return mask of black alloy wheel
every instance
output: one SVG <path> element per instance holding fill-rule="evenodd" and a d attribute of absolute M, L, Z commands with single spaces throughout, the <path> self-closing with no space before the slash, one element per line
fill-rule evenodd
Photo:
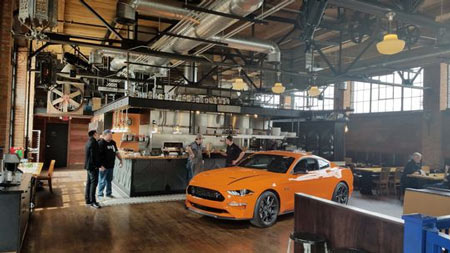
<path fill-rule="evenodd" d="M 255 226 L 263 228 L 272 226 L 276 221 L 278 216 L 279 210 L 279 201 L 277 197 L 274 193 L 270 191 L 266 191 L 259 197 L 255 206 L 254 217 L 250 222 Z"/>
<path fill-rule="evenodd" d="M 343 204 L 347 204 L 349 199 L 349 191 L 348 187 L 345 183 L 341 182 L 336 186 L 332 200 L 338 203 Z"/>

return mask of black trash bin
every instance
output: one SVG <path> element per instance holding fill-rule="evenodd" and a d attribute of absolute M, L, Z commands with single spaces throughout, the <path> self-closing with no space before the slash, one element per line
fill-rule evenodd
<path fill-rule="evenodd" d="M 303 253 L 301 252 L 308 253 L 328 253 L 327 244 L 326 239 L 322 236 L 310 233 L 298 233 L 294 232 L 290 234 L 290 240 L 295 241 L 294 242 L 294 252 Z M 290 247 L 291 241 L 290 241 L 289 245 L 288 250 L 290 250 Z"/>

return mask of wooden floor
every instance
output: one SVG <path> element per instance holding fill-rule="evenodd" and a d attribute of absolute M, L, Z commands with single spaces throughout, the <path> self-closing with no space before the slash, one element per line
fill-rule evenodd
<path fill-rule="evenodd" d="M 264 229 L 257 228 L 244 221 L 223 221 L 200 216 L 185 210 L 183 202 L 176 202 L 126 205 L 107 207 L 97 210 L 84 206 L 84 190 L 85 170 L 61 170 L 54 173 L 54 195 L 49 194 L 47 186 L 37 194 L 37 207 L 32 219 L 23 247 L 23 252 L 172 252 L 286 252 L 289 234 L 293 229 L 293 215 L 287 215 L 280 218 L 279 222 L 270 228 Z"/>

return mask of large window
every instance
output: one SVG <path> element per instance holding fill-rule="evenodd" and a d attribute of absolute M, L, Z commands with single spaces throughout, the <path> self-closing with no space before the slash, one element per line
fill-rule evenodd
<path fill-rule="evenodd" d="M 294 103 L 294 109 L 299 110 L 334 110 L 334 85 L 332 84 L 324 88 L 320 88 L 322 92 L 322 96 L 320 98 L 316 97 L 308 97 L 307 91 L 297 92 L 293 93 Z"/>
<path fill-rule="evenodd" d="M 359 113 L 404 111 L 423 110 L 423 90 L 421 89 L 402 87 L 390 85 L 383 85 L 374 83 L 358 82 L 353 82 L 352 89 L 352 106 L 355 113 Z M 392 74 L 372 77 L 372 79 L 388 83 L 397 84 L 402 85 L 402 79 L 412 80 L 415 77 L 414 81 L 412 85 L 416 87 L 423 87 L 423 70 L 420 68 L 415 68 L 407 72 L 403 73 L 403 78 L 396 72 Z"/>
<path fill-rule="evenodd" d="M 257 99 L 260 103 L 262 107 L 269 108 L 278 108 L 280 105 L 280 95 L 269 95 L 263 94 L 265 95 L 261 95 L 257 96 Z"/>

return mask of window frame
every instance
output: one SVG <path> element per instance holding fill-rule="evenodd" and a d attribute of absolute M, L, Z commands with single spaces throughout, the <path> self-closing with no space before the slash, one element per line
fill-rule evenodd
<path fill-rule="evenodd" d="M 386 84 L 381 84 L 366 82 L 358 82 L 354 81 L 351 85 L 351 107 L 353 110 L 352 114 L 382 113 L 416 111 L 423 111 L 423 90 L 412 88 L 402 87 Z M 396 80 L 401 78 L 398 73 L 394 72 L 390 74 L 378 76 L 373 76 L 372 79 L 386 81 L 392 81 L 392 84 L 396 84 Z M 411 68 L 409 72 L 420 71 L 417 77 L 414 81 L 414 86 L 423 87 L 424 83 L 423 76 L 423 68 L 417 67 L 419 68 Z M 449 101 L 449 108 L 450 106 L 450 99 Z"/>
<path fill-rule="evenodd" d="M 293 167 L 291 174 L 295 175 L 300 174 L 307 174 L 311 172 L 320 170 L 319 164 L 318 163 L 318 159 L 314 157 L 303 157 L 298 160 L 298 161 Z M 311 159 L 315 161 L 316 164 L 318 169 L 316 170 L 308 170 L 296 172 L 296 167 L 304 160 L 308 160 L 306 159 Z"/>

